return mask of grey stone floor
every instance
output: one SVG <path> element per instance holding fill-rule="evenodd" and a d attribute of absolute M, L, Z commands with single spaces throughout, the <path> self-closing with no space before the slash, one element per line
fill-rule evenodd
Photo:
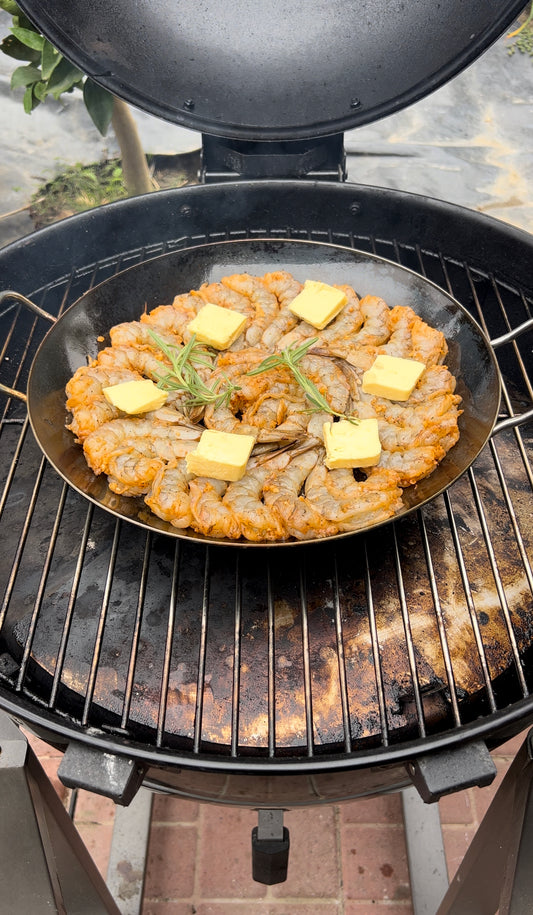
<path fill-rule="evenodd" d="M 349 181 L 385 187 L 400 188 L 476 209 L 533 232 L 533 59 L 518 53 L 510 57 L 503 37 L 478 60 L 448 84 L 406 110 L 345 134 Z M 32 231 L 32 223 L 25 207 L 34 191 L 68 164 L 79 162 L 89 163 L 118 152 L 112 135 L 101 139 L 89 118 L 78 92 L 57 103 L 50 99 L 28 116 L 22 110 L 21 91 L 11 92 L 8 82 L 15 63 L 0 54 L 0 246 Z M 134 112 L 147 153 L 180 153 L 200 148 L 201 135 L 138 111 Z M 0 38 L 6 33 L 11 19 L 0 10 Z"/>

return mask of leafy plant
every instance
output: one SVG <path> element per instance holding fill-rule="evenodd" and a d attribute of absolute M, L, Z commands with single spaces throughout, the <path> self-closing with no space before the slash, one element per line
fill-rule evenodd
<path fill-rule="evenodd" d="M 508 48 L 508 54 L 512 55 L 517 51 L 533 57 L 533 3 L 532 3 L 527 14 L 525 19 L 517 29 L 507 35 L 508 39 L 513 38 L 515 39 Z"/>
<path fill-rule="evenodd" d="M 0 0 L 0 7 L 12 16 L 11 33 L 0 42 L 0 50 L 15 60 L 24 62 L 12 72 L 11 89 L 24 89 L 23 100 L 24 111 L 29 114 L 49 96 L 58 101 L 62 94 L 81 90 L 87 110 L 99 132 L 105 137 L 111 123 L 120 147 L 125 185 L 129 194 L 146 193 L 154 188 L 134 120 L 126 104 L 82 73 L 75 65 L 71 63 L 46 39 L 26 16 L 14 0 Z"/>
<path fill-rule="evenodd" d="M 79 163 L 69 167 L 45 186 L 34 194 L 31 204 L 31 213 L 35 226 L 38 228 L 73 212 L 81 212 L 90 208 L 101 205 L 126 196 L 126 191 L 123 181 L 122 169 L 117 159 L 91 165 L 83 165 Z"/>

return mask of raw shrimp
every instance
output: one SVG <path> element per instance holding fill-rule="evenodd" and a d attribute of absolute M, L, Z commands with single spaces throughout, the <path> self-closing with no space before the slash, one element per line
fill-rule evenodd
<path fill-rule="evenodd" d="M 275 473 L 287 465 L 291 458 L 291 452 L 286 452 L 266 458 L 252 459 L 242 480 L 230 484 L 223 498 L 223 504 L 229 506 L 240 526 L 242 536 L 251 541 L 262 541 L 283 540 L 286 536 L 285 528 L 281 516 L 269 506 L 263 503 L 261 496 L 265 481 Z"/>
<path fill-rule="evenodd" d="M 403 488 L 413 484 L 428 476 L 436 467 L 445 454 L 444 448 L 429 446 L 413 448 L 404 451 L 392 451 L 382 450 L 378 467 L 394 471 L 397 477 L 398 485 Z"/>
<path fill-rule="evenodd" d="M 334 287 L 341 290 L 346 294 L 347 302 L 337 317 L 323 330 L 318 333 L 318 338 L 317 347 L 326 347 L 339 341 L 345 341 L 347 337 L 359 331 L 364 321 L 365 317 L 361 308 L 361 304 L 359 299 L 352 287 L 344 285 L 338 285 Z"/>
<path fill-rule="evenodd" d="M 136 371 L 142 376 L 157 381 L 160 375 L 165 375 L 169 370 L 170 364 L 161 353 L 157 358 L 151 348 L 141 348 L 134 346 L 112 346 L 101 350 L 97 358 L 97 364 L 106 367 Z"/>
<path fill-rule="evenodd" d="M 157 471 L 166 463 L 173 462 L 195 448 L 201 432 L 188 428 L 165 424 L 149 418 L 139 419 L 127 419 L 119 418 L 107 423 L 96 430 L 86 438 L 83 446 L 86 459 L 95 474 L 104 473 L 111 477 L 110 486 L 113 491 L 135 495 L 146 492 Z"/>
<path fill-rule="evenodd" d="M 310 352 L 300 360 L 299 366 L 304 374 L 316 385 L 334 412 L 345 413 L 350 395 L 350 386 L 344 373 L 334 359 L 314 354 Z"/>
<path fill-rule="evenodd" d="M 390 310 L 390 318 L 391 334 L 387 342 L 378 348 L 377 354 L 382 354 L 402 358 L 414 358 L 412 354 L 412 334 L 411 332 L 414 319 L 416 316 L 413 310 L 407 306 L 396 306 Z"/>
<path fill-rule="evenodd" d="M 190 508 L 190 500 L 187 470 L 185 460 L 180 460 L 174 465 L 169 464 L 160 468 L 153 479 L 145 499 L 146 504 L 159 517 L 169 522 L 177 528 L 186 528 L 190 526 L 192 521 L 192 514 Z"/>
<path fill-rule="evenodd" d="M 123 346 L 131 347 L 131 346 L 147 348 L 160 353 L 156 344 L 150 334 L 151 329 L 166 343 L 175 346 L 181 344 L 181 337 L 173 333 L 158 325 L 152 325 L 138 321 L 131 322 L 125 322 L 114 326 L 110 331 L 110 338 L 112 347 Z"/>
<path fill-rule="evenodd" d="M 66 385 L 66 407 L 72 414 L 72 420 L 66 426 L 75 435 L 76 441 L 82 443 L 87 436 L 103 424 L 119 416 L 119 411 L 107 401 L 103 392 L 104 387 L 129 381 L 138 380 L 142 377 L 138 372 L 123 370 L 92 365 L 80 367 Z"/>
<path fill-rule="evenodd" d="M 411 358 L 419 360 L 429 366 L 443 363 L 445 357 L 448 351 L 448 347 L 443 332 L 431 327 L 416 314 L 411 328 L 412 344 L 412 354 Z"/>
<path fill-rule="evenodd" d="M 261 278 L 247 274 L 235 274 L 228 277 L 223 277 L 222 283 L 234 292 L 244 295 L 249 299 L 255 309 L 255 313 L 251 323 L 245 332 L 246 343 L 251 346 L 257 345 L 260 341 L 264 330 L 278 314 L 279 308 L 278 300 L 275 294 L 268 289 Z"/>
<path fill-rule="evenodd" d="M 319 459 L 319 448 L 312 448 L 306 451 L 302 450 L 289 462 L 286 468 L 270 477 L 264 485 L 264 502 L 281 516 L 288 534 L 300 540 L 329 536 L 337 531 L 337 525 L 325 518 L 312 504 L 309 500 L 299 494 L 307 477 Z"/>
<path fill-rule="evenodd" d="M 200 286 L 199 293 L 205 303 L 210 303 L 231 309 L 245 315 L 248 319 L 248 324 L 252 321 L 255 315 L 255 307 L 249 298 L 241 293 L 233 290 L 221 283 L 205 283 Z"/>
<path fill-rule="evenodd" d="M 403 505 L 401 498 L 401 491 L 397 485 L 393 474 L 386 476 L 375 476 L 360 482 L 356 482 L 351 471 L 328 470 L 323 463 L 318 462 L 310 473 L 305 483 L 305 494 L 313 506 L 327 519 L 336 523 L 341 531 L 356 530 L 367 524 L 381 522 L 395 514 Z M 327 481 L 330 476 L 336 478 L 337 494 L 333 486 L 327 487 Z"/>
<path fill-rule="evenodd" d="M 241 527 L 232 510 L 227 504 L 223 504 L 222 499 L 228 484 L 222 481 L 204 477 L 197 477 L 190 480 L 189 486 L 190 496 L 190 506 L 192 517 L 192 525 L 195 530 L 209 537 L 229 539 L 238 539 L 241 534 Z"/>
<path fill-rule="evenodd" d="M 265 285 L 276 297 L 279 303 L 279 311 L 263 332 L 260 343 L 269 350 L 273 348 L 279 339 L 293 329 L 298 322 L 298 318 L 289 310 L 288 306 L 304 287 L 286 271 L 279 271 L 266 274 L 263 278 Z"/>
<path fill-rule="evenodd" d="M 162 329 L 168 332 L 175 334 L 182 340 L 188 324 L 195 318 L 198 311 L 206 302 L 195 292 L 179 295 L 174 298 L 172 305 L 162 305 L 141 316 L 141 322 L 152 326 L 157 334 Z"/>
<path fill-rule="evenodd" d="M 331 354 L 345 359 L 352 365 L 363 370 L 367 370 L 374 360 L 378 347 L 386 343 L 390 336 L 391 331 L 390 310 L 386 303 L 379 297 L 368 295 L 360 300 L 360 307 L 363 318 L 363 324 L 359 331 L 342 339 L 337 339 L 327 344 Z"/>

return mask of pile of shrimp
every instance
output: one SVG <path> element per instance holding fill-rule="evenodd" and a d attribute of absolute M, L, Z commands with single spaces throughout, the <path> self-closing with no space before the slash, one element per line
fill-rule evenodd
<path fill-rule="evenodd" d="M 264 542 L 323 538 L 385 521 L 403 509 L 402 490 L 429 475 L 458 439 L 459 396 L 455 394 L 455 379 L 444 364 L 447 348 L 445 337 L 406 306 L 389 307 L 380 297 L 368 295 L 360 299 L 351 286 L 339 285 L 348 300 L 341 312 L 322 332 L 295 317 L 287 307 L 303 287 L 289 272 L 276 270 L 261 277 L 244 274 L 227 276 L 221 282 L 206 284 L 140 316 L 140 320 L 120 324 L 110 329 L 110 342 L 91 363 L 78 369 L 66 386 L 67 407 L 73 417 L 67 426 L 76 437 L 94 474 L 107 474 L 110 490 L 125 496 L 142 497 L 152 512 L 176 528 L 192 530 L 210 538 Z M 187 326 L 206 302 L 233 309 L 247 317 L 242 334 L 227 350 L 213 353 L 212 365 L 197 369 L 208 384 L 233 382 L 236 387 L 227 404 L 190 407 L 186 391 L 171 391 L 163 408 L 138 416 L 126 416 L 105 400 L 104 387 L 145 377 L 156 381 L 169 372 L 170 363 L 149 332 L 179 350 L 191 339 Z M 377 417 L 382 450 L 378 465 L 363 470 L 327 469 L 322 431 L 324 422 L 333 420 L 333 413 L 362 418 Z M 188 474 L 185 459 L 205 428 L 253 435 L 256 443 L 242 480 L 230 483 Z M 361 378 L 379 353 L 420 360 L 426 367 L 409 400 L 400 403 L 362 392 Z M 333 412 L 316 412 L 288 368 L 283 366 L 255 375 L 248 374 L 270 354 L 317 337 L 299 366 L 315 384 Z"/>

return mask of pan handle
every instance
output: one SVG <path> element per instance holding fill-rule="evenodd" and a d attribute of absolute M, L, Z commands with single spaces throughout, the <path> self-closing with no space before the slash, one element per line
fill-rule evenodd
<path fill-rule="evenodd" d="M 521 414 L 508 417 L 495 424 L 493 431 L 493 435 L 505 430 L 533 420 L 533 408 Z M 533 328 L 533 317 L 512 330 L 490 341 L 493 349 L 512 341 L 523 333 Z"/>
<path fill-rule="evenodd" d="M 56 322 L 57 318 L 38 306 L 32 301 L 23 295 L 15 291 L 9 290 L 0 291 L 0 307 L 7 299 L 13 299 L 24 305 L 36 314 L 53 324 Z"/>
<path fill-rule="evenodd" d="M 23 295 L 13 290 L 0 291 L 0 306 L 10 298 L 22 304 L 40 317 L 44 318 L 53 324 L 56 322 L 57 318 L 50 314 Z M 0 382 L 0 391 L 9 397 L 13 397 L 27 403 L 27 398 L 26 394 L 4 384 Z"/>

